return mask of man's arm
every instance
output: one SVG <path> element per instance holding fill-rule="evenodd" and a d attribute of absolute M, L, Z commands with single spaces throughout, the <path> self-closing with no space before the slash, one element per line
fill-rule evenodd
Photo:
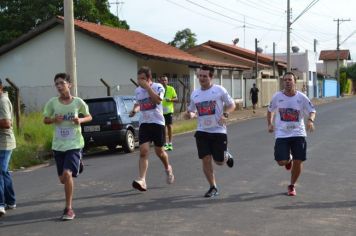
<path fill-rule="evenodd" d="M 138 103 L 135 103 L 132 110 L 131 112 L 130 110 L 129 117 L 131 117 L 135 116 L 135 115 L 140 109 L 139 110 L 140 107 Z"/>
<path fill-rule="evenodd" d="M 309 115 L 307 123 L 307 127 L 306 127 L 309 132 L 313 132 L 315 130 L 314 123 L 316 115 L 316 113 L 314 112 L 310 112 Z"/>
<path fill-rule="evenodd" d="M 269 111 L 267 111 L 267 118 L 268 130 L 271 134 L 274 130 L 274 126 L 273 123 L 274 113 Z"/>

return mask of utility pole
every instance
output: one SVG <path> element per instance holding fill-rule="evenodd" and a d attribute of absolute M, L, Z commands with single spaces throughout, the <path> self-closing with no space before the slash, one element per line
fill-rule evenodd
<path fill-rule="evenodd" d="M 76 60 L 75 42 L 74 25 L 74 19 L 73 4 L 73 0 L 64 0 L 64 21 L 65 43 L 65 61 L 66 71 L 70 76 L 72 80 L 71 94 L 74 96 L 77 96 L 77 83 Z"/>
<path fill-rule="evenodd" d="M 290 72 L 291 70 L 291 63 L 290 46 L 290 31 L 291 27 L 290 14 L 290 0 L 287 0 L 287 72 Z"/>
<path fill-rule="evenodd" d="M 258 44 L 259 40 L 258 42 L 257 38 L 255 38 L 255 77 L 257 82 L 258 74 Z"/>
<path fill-rule="evenodd" d="M 339 99 L 340 95 L 340 72 L 339 68 L 340 52 L 340 43 L 339 28 L 340 22 L 350 21 L 350 19 L 340 19 L 338 18 L 337 20 L 333 20 L 337 22 L 337 66 L 336 70 L 337 86 L 337 96 Z"/>
<path fill-rule="evenodd" d="M 275 58 L 275 42 L 273 42 L 273 78 L 277 77 L 275 75 L 275 63 L 276 65 Z"/>

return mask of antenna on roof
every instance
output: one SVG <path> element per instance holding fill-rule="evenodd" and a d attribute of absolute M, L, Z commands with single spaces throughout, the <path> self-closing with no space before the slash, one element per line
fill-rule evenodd
<path fill-rule="evenodd" d="M 118 7 L 120 4 L 124 4 L 124 2 L 122 1 L 118 1 L 114 2 L 110 2 L 109 4 L 115 4 L 116 6 L 116 14 L 118 23 L 119 23 L 118 8 Z"/>

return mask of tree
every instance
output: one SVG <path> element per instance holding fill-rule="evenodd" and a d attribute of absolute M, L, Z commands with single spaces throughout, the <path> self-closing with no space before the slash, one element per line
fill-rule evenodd
<path fill-rule="evenodd" d="M 174 38 L 173 41 L 169 42 L 168 44 L 175 47 L 185 50 L 192 47 L 196 46 L 196 40 L 197 42 L 196 35 L 197 34 L 192 33 L 190 29 L 188 28 L 185 29 L 176 33 Z"/>
<path fill-rule="evenodd" d="M 63 0 L 0 0 L 0 46 L 9 42 L 55 16 L 64 14 Z M 119 20 L 116 16 L 110 13 L 109 7 L 110 9 L 109 0 L 74 0 L 74 15 L 75 19 L 92 22 L 115 27 L 129 29 L 129 25 L 124 21 Z"/>

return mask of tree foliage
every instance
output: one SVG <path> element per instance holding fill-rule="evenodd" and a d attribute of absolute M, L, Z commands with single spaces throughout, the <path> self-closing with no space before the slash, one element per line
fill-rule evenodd
<path fill-rule="evenodd" d="M 185 29 L 180 31 L 179 31 L 176 33 L 174 38 L 173 41 L 169 42 L 168 44 L 175 47 L 185 50 L 192 47 L 196 46 L 196 40 L 197 42 L 196 35 L 197 34 L 190 32 L 192 31 L 188 28 Z"/>
<path fill-rule="evenodd" d="M 0 0 L 0 46 L 7 43 L 34 28 L 43 22 L 47 21 L 55 16 L 64 14 L 63 0 Z M 109 0 L 73 0 L 74 4 L 74 18 L 82 20 L 115 27 L 128 29 L 129 27 L 126 21 L 121 21 L 114 15 L 110 11 Z"/>

